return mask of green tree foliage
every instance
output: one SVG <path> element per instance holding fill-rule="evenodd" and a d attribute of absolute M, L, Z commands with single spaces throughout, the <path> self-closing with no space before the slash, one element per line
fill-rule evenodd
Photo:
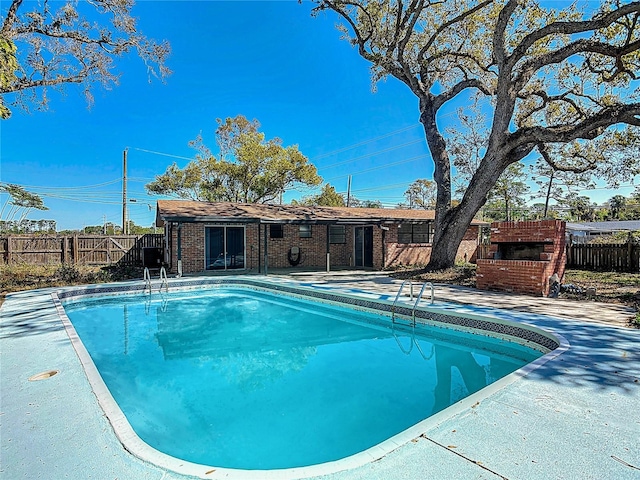
<path fill-rule="evenodd" d="M 640 57 L 640 3 L 605 0 L 588 6 L 588 11 L 580 11 L 582 3 L 562 3 L 563 10 L 554 9 L 551 3 L 532 0 L 450 0 L 437 2 L 384 0 L 316 0 L 316 11 L 333 10 L 345 22 L 339 27 L 344 35 L 371 64 L 373 83 L 390 76 L 404 83 L 418 98 L 419 116 L 434 163 L 434 180 L 437 185 L 435 231 L 429 269 L 439 269 L 453 266 L 458 247 L 470 222 L 486 201 L 489 192 L 510 165 L 521 162 L 536 150 L 540 153 L 552 147 L 561 149 L 569 163 L 554 168 L 568 171 L 599 167 L 600 176 L 613 184 L 629 179 L 640 167 L 636 157 L 624 153 L 637 147 L 640 110 L 636 91 Z M 455 154 L 437 119 L 452 104 L 475 106 L 477 99 L 487 113 L 486 132 L 480 159 L 458 205 L 452 203 L 452 162 Z"/>
<path fill-rule="evenodd" d="M 32 209 L 41 210 L 48 210 L 41 197 L 28 191 L 19 185 L 0 182 L 0 194 L 6 194 L 7 198 L 4 202 L 0 211 L 0 219 L 11 222 L 15 220 L 18 224 L 23 221 Z"/>
<path fill-rule="evenodd" d="M 566 219 L 570 221 L 581 222 L 589 222 L 596 221 L 597 216 L 596 213 L 596 204 L 592 203 L 589 197 L 576 195 L 571 195 L 567 200 L 566 204 L 568 208 Z"/>
<path fill-rule="evenodd" d="M 530 166 L 530 170 L 533 180 L 538 185 L 539 190 L 532 195 L 533 199 L 544 198 L 544 207 L 542 218 L 549 218 L 550 204 L 552 200 L 559 204 L 563 204 L 568 197 L 582 190 L 594 187 L 591 170 L 580 172 L 559 170 L 555 168 L 553 162 L 548 162 L 544 156 L 540 156 L 534 164 Z M 549 154 L 545 151 L 545 155 Z"/>
<path fill-rule="evenodd" d="M 470 182 L 478 168 L 485 152 L 488 133 L 487 119 L 479 103 L 479 99 L 475 98 L 468 109 L 458 108 L 456 112 L 458 121 L 456 125 L 445 128 L 449 141 L 449 149 L 454 169 L 454 174 L 452 180 L 455 187 L 455 193 L 456 197 L 462 198 Z M 435 186 L 434 182 L 434 207 L 435 205 Z"/>
<path fill-rule="evenodd" d="M 637 196 L 631 195 L 629 198 L 622 195 L 616 195 L 608 200 L 607 220 L 640 220 L 640 200 Z"/>
<path fill-rule="evenodd" d="M 527 207 L 528 217 L 527 219 L 534 220 L 552 219 L 556 219 L 560 218 L 560 213 L 552 206 L 550 206 L 544 203 L 535 203 Z"/>
<path fill-rule="evenodd" d="M 305 196 L 299 201 L 295 200 L 291 201 L 292 205 L 322 206 L 342 207 L 346 205 L 344 197 L 341 194 L 337 193 L 334 187 L 327 183 L 323 187 L 320 193 L 316 195 Z"/>
<path fill-rule="evenodd" d="M 11 86 L 15 82 L 17 78 L 15 74 L 19 67 L 16 56 L 17 49 L 14 43 L 10 40 L 5 38 L 0 35 L 0 91 L 3 91 Z M 11 111 L 4 103 L 4 98 L 0 96 L 0 118 L 7 119 L 11 116 Z"/>
<path fill-rule="evenodd" d="M 152 194 L 169 195 L 201 201 L 223 201 L 253 203 L 266 203 L 273 202 L 288 189 L 298 185 L 315 186 L 322 183 L 316 169 L 299 150 L 297 146 L 283 147 L 280 138 L 266 140 L 264 133 L 259 132 L 259 124 L 257 120 L 249 121 L 242 114 L 232 118 L 228 118 L 223 121 L 218 118 L 216 135 L 219 151 L 217 158 L 204 143 L 200 135 L 190 144 L 199 151 L 195 159 L 182 169 L 175 164 L 169 166 L 165 173 L 156 177 L 154 181 L 146 185 L 147 191 Z"/>
<path fill-rule="evenodd" d="M 432 209 L 435 207 L 436 189 L 436 185 L 433 181 L 425 179 L 418 179 L 411 183 L 408 188 L 404 193 L 406 201 L 406 206 L 411 209 Z"/>
<path fill-rule="evenodd" d="M 353 196 L 351 196 L 349 200 L 349 206 L 353 208 L 383 208 L 382 202 L 378 200 L 361 200 Z"/>
<path fill-rule="evenodd" d="M 608 201 L 609 209 L 609 215 L 611 219 L 620 220 L 624 219 L 624 214 L 627 204 L 627 199 L 622 195 L 615 195 Z"/>
<path fill-rule="evenodd" d="M 14 94 L 12 103 L 26 110 L 31 106 L 44 110 L 48 104 L 47 88 L 61 89 L 66 83 L 82 84 L 88 103 L 93 102 L 91 89 L 96 83 L 108 88 L 118 83 L 118 76 L 114 69 L 114 61 L 134 51 L 144 62 L 150 75 L 164 79 L 171 72 L 164 64 L 171 50 L 167 41 L 159 43 L 147 38 L 138 31 L 137 23 L 131 12 L 134 4 L 133 0 L 103 0 L 96 2 L 78 2 L 73 0 L 33 2 L 20 0 L 10 0 L 0 31 L 0 94 Z M 11 112 L 2 104 L 2 117 L 7 119 Z"/>
<path fill-rule="evenodd" d="M 502 174 L 489 193 L 485 213 L 495 220 L 514 220 L 514 209 L 523 210 L 525 206 L 526 202 L 524 197 L 530 189 L 526 182 L 527 176 L 523 164 L 519 163 L 515 163 L 510 165 Z"/>
<path fill-rule="evenodd" d="M 35 220 L 23 219 L 18 221 L 14 220 L 0 220 L 0 233 L 5 234 L 56 234 L 56 220 Z"/>
<path fill-rule="evenodd" d="M 112 222 L 107 222 L 102 225 L 94 225 L 86 226 L 79 231 L 77 230 L 72 230 L 61 232 L 59 233 L 69 234 L 80 233 L 91 235 L 122 235 L 122 227 Z M 155 229 L 153 225 L 145 227 L 136 224 L 130 220 L 127 223 L 127 230 L 129 235 L 141 235 L 151 233 L 155 233 Z"/>

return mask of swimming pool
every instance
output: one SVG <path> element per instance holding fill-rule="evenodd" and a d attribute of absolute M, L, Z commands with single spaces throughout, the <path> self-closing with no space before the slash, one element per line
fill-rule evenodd
<path fill-rule="evenodd" d="M 417 328 L 390 323 L 386 304 L 376 305 L 383 311 L 371 311 L 374 302 L 284 287 L 275 295 L 256 282 L 219 282 L 215 289 L 152 296 L 136 295 L 65 301 L 65 310 L 121 411 L 140 438 L 161 452 L 192 463 L 233 469 L 256 470 L 285 469 L 332 462 L 375 448 L 439 411 L 538 358 L 553 347 L 554 339 L 538 331 L 479 318 L 457 318 L 448 313 L 421 312 L 422 321 L 464 328 L 491 323 L 498 338 L 425 325 Z M 292 296 L 310 292 L 318 299 L 351 303 L 365 312 Z"/>

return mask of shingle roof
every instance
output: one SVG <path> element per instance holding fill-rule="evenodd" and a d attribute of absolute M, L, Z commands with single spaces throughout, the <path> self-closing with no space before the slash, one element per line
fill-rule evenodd
<path fill-rule="evenodd" d="M 567 223 L 567 229 L 570 230 L 589 231 L 598 232 L 603 231 L 607 232 L 612 231 L 631 231 L 640 230 L 640 220 L 630 220 L 626 221 L 607 221 L 599 222 Z"/>
<path fill-rule="evenodd" d="M 394 223 L 402 221 L 424 222 L 435 218 L 434 210 L 369 208 L 357 208 L 314 206 L 280 205 L 254 204 L 219 202 L 214 203 L 183 200 L 158 200 L 157 205 L 157 221 L 159 225 L 163 221 L 200 222 L 236 222 L 287 223 Z M 483 224 L 484 222 L 473 221 L 473 224 Z"/>

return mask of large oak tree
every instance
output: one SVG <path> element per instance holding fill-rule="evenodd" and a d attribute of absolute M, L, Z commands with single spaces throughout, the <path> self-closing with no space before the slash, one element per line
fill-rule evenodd
<path fill-rule="evenodd" d="M 488 193 L 509 165 L 520 162 L 536 150 L 541 154 L 551 148 L 560 148 L 571 161 L 566 166 L 549 157 L 555 168 L 580 171 L 586 165 L 611 164 L 611 169 L 603 169 L 603 175 L 634 174 L 640 171 L 637 159 L 602 153 L 637 142 L 637 128 L 640 124 L 637 82 L 640 42 L 639 27 L 640 3 L 605 0 L 583 13 L 574 3 L 561 10 L 547 8 L 548 3 L 522 0 L 484 1 L 462 0 L 433 1 L 427 0 L 317 0 L 317 11 L 333 10 L 344 20 L 340 28 L 362 57 L 371 62 L 373 82 L 391 76 L 404 83 L 419 99 L 419 116 L 435 166 L 434 179 L 437 185 L 435 235 L 429 269 L 452 267 L 461 240 L 470 222 L 486 201 Z M 485 105 L 488 126 L 484 152 L 459 204 L 452 205 L 452 178 L 451 143 L 461 139 L 446 138 L 438 121 L 438 114 L 454 101 L 472 104 L 478 100 Z"/>
<path fill-rule="evenodd" d="M 133 50 L 144 62 L 150 75 L 163 78 L 171 72 L 164 64 L 170 52 L 169 42 L 157 42 L 149 39 L 137 30 L 136 19 L 132 16 L 133 0 L 102 0 L 88 1 L 66 0 L 61 2 L 44 0 L 40 2 L 13 0 L 3 3 L 9 7 L 3 9 L 4 18 L 0 30 L 0 117 L 7 118 L 12 114 L 4 102 L 4 94 L 16 94 L 11 103 L 27 110 L 31 107 L 46 108 L 48 100 L 47 88 L 61 88 L 67 84 L 82 84 L 87 101 L 92 102 L 91 88 L 95 84 L 100 84 L 107 88 L 117 83 L 118 77 L 114 69 L 114 60 Z"/>

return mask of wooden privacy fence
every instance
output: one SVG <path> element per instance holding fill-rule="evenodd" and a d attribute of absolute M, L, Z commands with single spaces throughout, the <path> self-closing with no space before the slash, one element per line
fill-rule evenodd
<path fill-rule="evenodd" d="M 142 265 L 142 248 L 149 247 L 162 248 L 163 234 L 147 234 L 143 235 L 76 235 L 70 236 L 16 235 L 0 237 L 0 256 L 2 264 L 9 264 L 22 263 L 43 265 L 64 263 L 94 265 L 108 265 L 118 263 L 129 265 Z"/>
<path fill-rule="evenodd" d="M 567 246 L 567 266 L 576 268 L 617 271 L 640 272 L 640 245 L 630 242 L 622 244 L 573 244 Z"/>

